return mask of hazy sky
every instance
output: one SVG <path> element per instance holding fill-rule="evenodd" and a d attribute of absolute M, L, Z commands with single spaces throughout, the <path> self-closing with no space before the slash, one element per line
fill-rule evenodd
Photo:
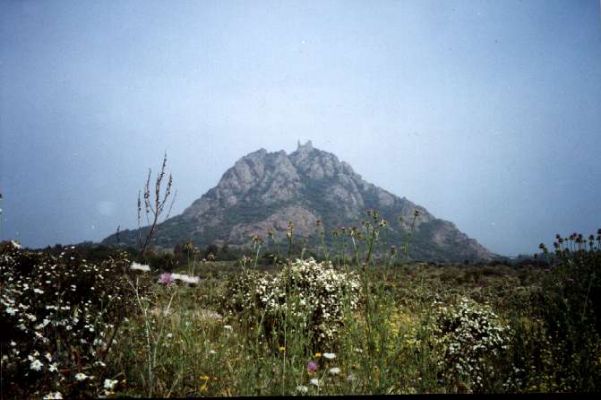
<path fill-rule="evenodd" d="M 294 151 L 297 141 L 311 139 L 315 147 L 334 153 L 369 181 L 425 207 L 437 217 L 451 220 L 463 231 L 493 251 L 505 255 L 535 252 L 539 241 L 550 242 L 556 232 L 595 232 L 601 225 L 601 23 L 600 1 L 497 1 L 258 1 L 0 1 L 0 190 L 4 196 L 1 235 L 34 247 L 101 239 L 121 228 L 136 228 L 136 199 L 149 166 L 157 169 L 166 150 L 178 195 L 172 214 L 180 212 L 217 183 L 224 172 L 240 157 L 262 147 L 270 151 Z"/>

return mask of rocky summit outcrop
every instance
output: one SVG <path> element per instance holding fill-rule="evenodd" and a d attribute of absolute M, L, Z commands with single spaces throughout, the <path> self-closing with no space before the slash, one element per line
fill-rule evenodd
<path fill-rule="evenodd" d="M 392 245 L 401 246 L 412 229 L 410 252 L 412 259 L 439 261 L 490 260 L 496 256 L 459 230 L 450 222 L 435 218 L 426 209 L 367 182 L 346 163 L 341 161 L 333 154 L 314 148 L 309 140 L 290 155 L 283 151 L 270 153 L 263 148 L 243 157 L 227 170 L 217 185 L 191 204 L 183 213 L 160 224 L 155 239 L 155 246 L 170 248 L 184 241 L 191 240 L 199 246 L 215 245 L 247 246 L 254 234 L 265 238 L 270 231 L 276 240 L 284 240 L 289 222 L 294 223 L 294 236 L 316 240 L 318 222 L 330 238 L 332 230 L 339 228 L 360 227 L 368 209 L 377 210 L 388 223 L 381 235 L 381 249 Z M 138 231 L 120 231 L 119 240 L 122 244 L 134 245 Z M 118 236 L 112 235 L 103 241 L 107 244 L 115 244 Z M 415 211 L 420 215 L 414 220 Z"/>

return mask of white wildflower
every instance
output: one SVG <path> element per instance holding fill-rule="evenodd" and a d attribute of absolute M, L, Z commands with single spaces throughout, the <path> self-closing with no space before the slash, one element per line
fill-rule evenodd
<path fill-rule="evenodd" d="M 46 319 L 44 319 L 41 323 L 35 326 L 35 329 L 38 330 L 45 328 L 50 322 L 50 320 Z"/>
<path fill-rule="evenodd" d="M 328 360 L 332 360 L 336 358 L 336 354 L 334 353 L 325 353 L 324 352 L 323 357 Z"/>
<path fill-rule="evenodd" d="M 146 272 L 150 272 L 150 266 L 137 263 L 138 262 L 133 262 L 130 267 L 131 270 L 137 270 Z"/>
<path fill-rule="evenodd" d="M 89 378 L 88 377 L 85 373 L 80 373 L 82 372 L 75 374 L 75 379 L 78 381 L 83 381 Z"/>
<path fill-rule="evenodd" d="M 193 284 L 197 284 L 199 281 L 199 277 L 195 276 L 191 276 L 183 274 L 173 273 L 172 275 L 171 273 L 171 278 L 175 280 L 179 280 L 186 283 Z"/>
<path fill-rule="evenodd" d="M 340 374 L 341 370 L 339 367 L 334 367 L 329 369 L 329 374 L 335 376 Z"/>
<path fill-rule="evenodd" d="M 307 393 L 308 391 L 308 387 L 304 385 L 299 385 L 296 387 L 296 391 L 300 393 Z"/>
<path fill-rule="evenodd" d="M 315 386 L 319 387 L 319 385 L 320 383 L 318 378 L 313 378 L 310 380 L 310 384 Z"/>
<path fill-rule="evenodd" d="M 113 390 L 115 386 L 118 382 L 118 380 L 106 379 L 105 378 L 103 386 L 105 390 Z"/>
<path fill-rule="evenodd" d="M 58 392 L 53 392 L 46 394 L 43 398 L 44 400 L 48 400 L 63 399 L 61 392 L 56 391 Z"/>
<path fill-rule="evenodd" d="M 30 365 L 30 367 L 32 370 L 39 371 L 42 369 L 43 365 L 43 363 L 38 360 L 34 358 Z"/>

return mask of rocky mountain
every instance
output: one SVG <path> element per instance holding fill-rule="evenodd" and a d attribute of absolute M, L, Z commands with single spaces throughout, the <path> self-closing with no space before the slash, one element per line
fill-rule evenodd
<path fill-rule="evenodd" d="M 333 229 L 360 227 L 368 209 L 375 209 L 389 222 L 381 236 L 381 249 L 391 245 L 402 246 L 417 211 L 420 215 L 415 219 L 409 255 L 414 259 L 439 261 L 490 260 L 496 256 L 459 230 L 451 222 L 435 218 L 426 209 L 367 182 L 346 163 L 340 160 L 333 154 L 314 148 L 310 141 L 289 155 L 283 151 L 270 153 L 263 149 L 251 153 L 238 160 L 233 167 L 227 170 L 217 185 L 191 204 L 183 213 L 167 220 L 158 226 L 155 243 L 158 247 L 171 248 L 178 243 L 191 240 L 198 246 L 217 245 L 242 246 L 250 244 L 253 234 L 266 238 L 271 230 L 275 240 L 284 240 L 289 222 L 294 223 L 294 236 L 316 240 L 318 222 L 324 228 L 329 241 Z M 127 230 L 105 238 L 104 243 L 134 245 L 138 234 L 137 230 Z"/>

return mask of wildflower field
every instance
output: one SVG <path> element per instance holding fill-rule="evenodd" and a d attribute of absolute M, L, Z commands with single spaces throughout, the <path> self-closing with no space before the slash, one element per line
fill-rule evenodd
<path fill-rule="evenodd" d="M 2 242 L 0 250 L 0 322 L 2 365 L 1 398 L 156 397 L 355 394 L 576 392 L 601 390 L 601 232 L 586 238 L 581 235 L 557 236 L 553 252 L 541 246 L 540 263 L 460 265 L 424 263 L 405 260 L 396 251 L 377 250 L 378 224 L 367 224 L 363 243 L 350 242 L 348 254 L 313 248 L 315 258 L 290 253 L 263 262 L 261 243 L 257 238 L 254 249 L 237 261 L 211 261 L 190 254 L 186 262 L 167 266 L 161 257 L 150 258 L 115 249 L 91 256 L 80 248 L 70 247 L 35 251 L 24 249 L 14 242 Z"/>

